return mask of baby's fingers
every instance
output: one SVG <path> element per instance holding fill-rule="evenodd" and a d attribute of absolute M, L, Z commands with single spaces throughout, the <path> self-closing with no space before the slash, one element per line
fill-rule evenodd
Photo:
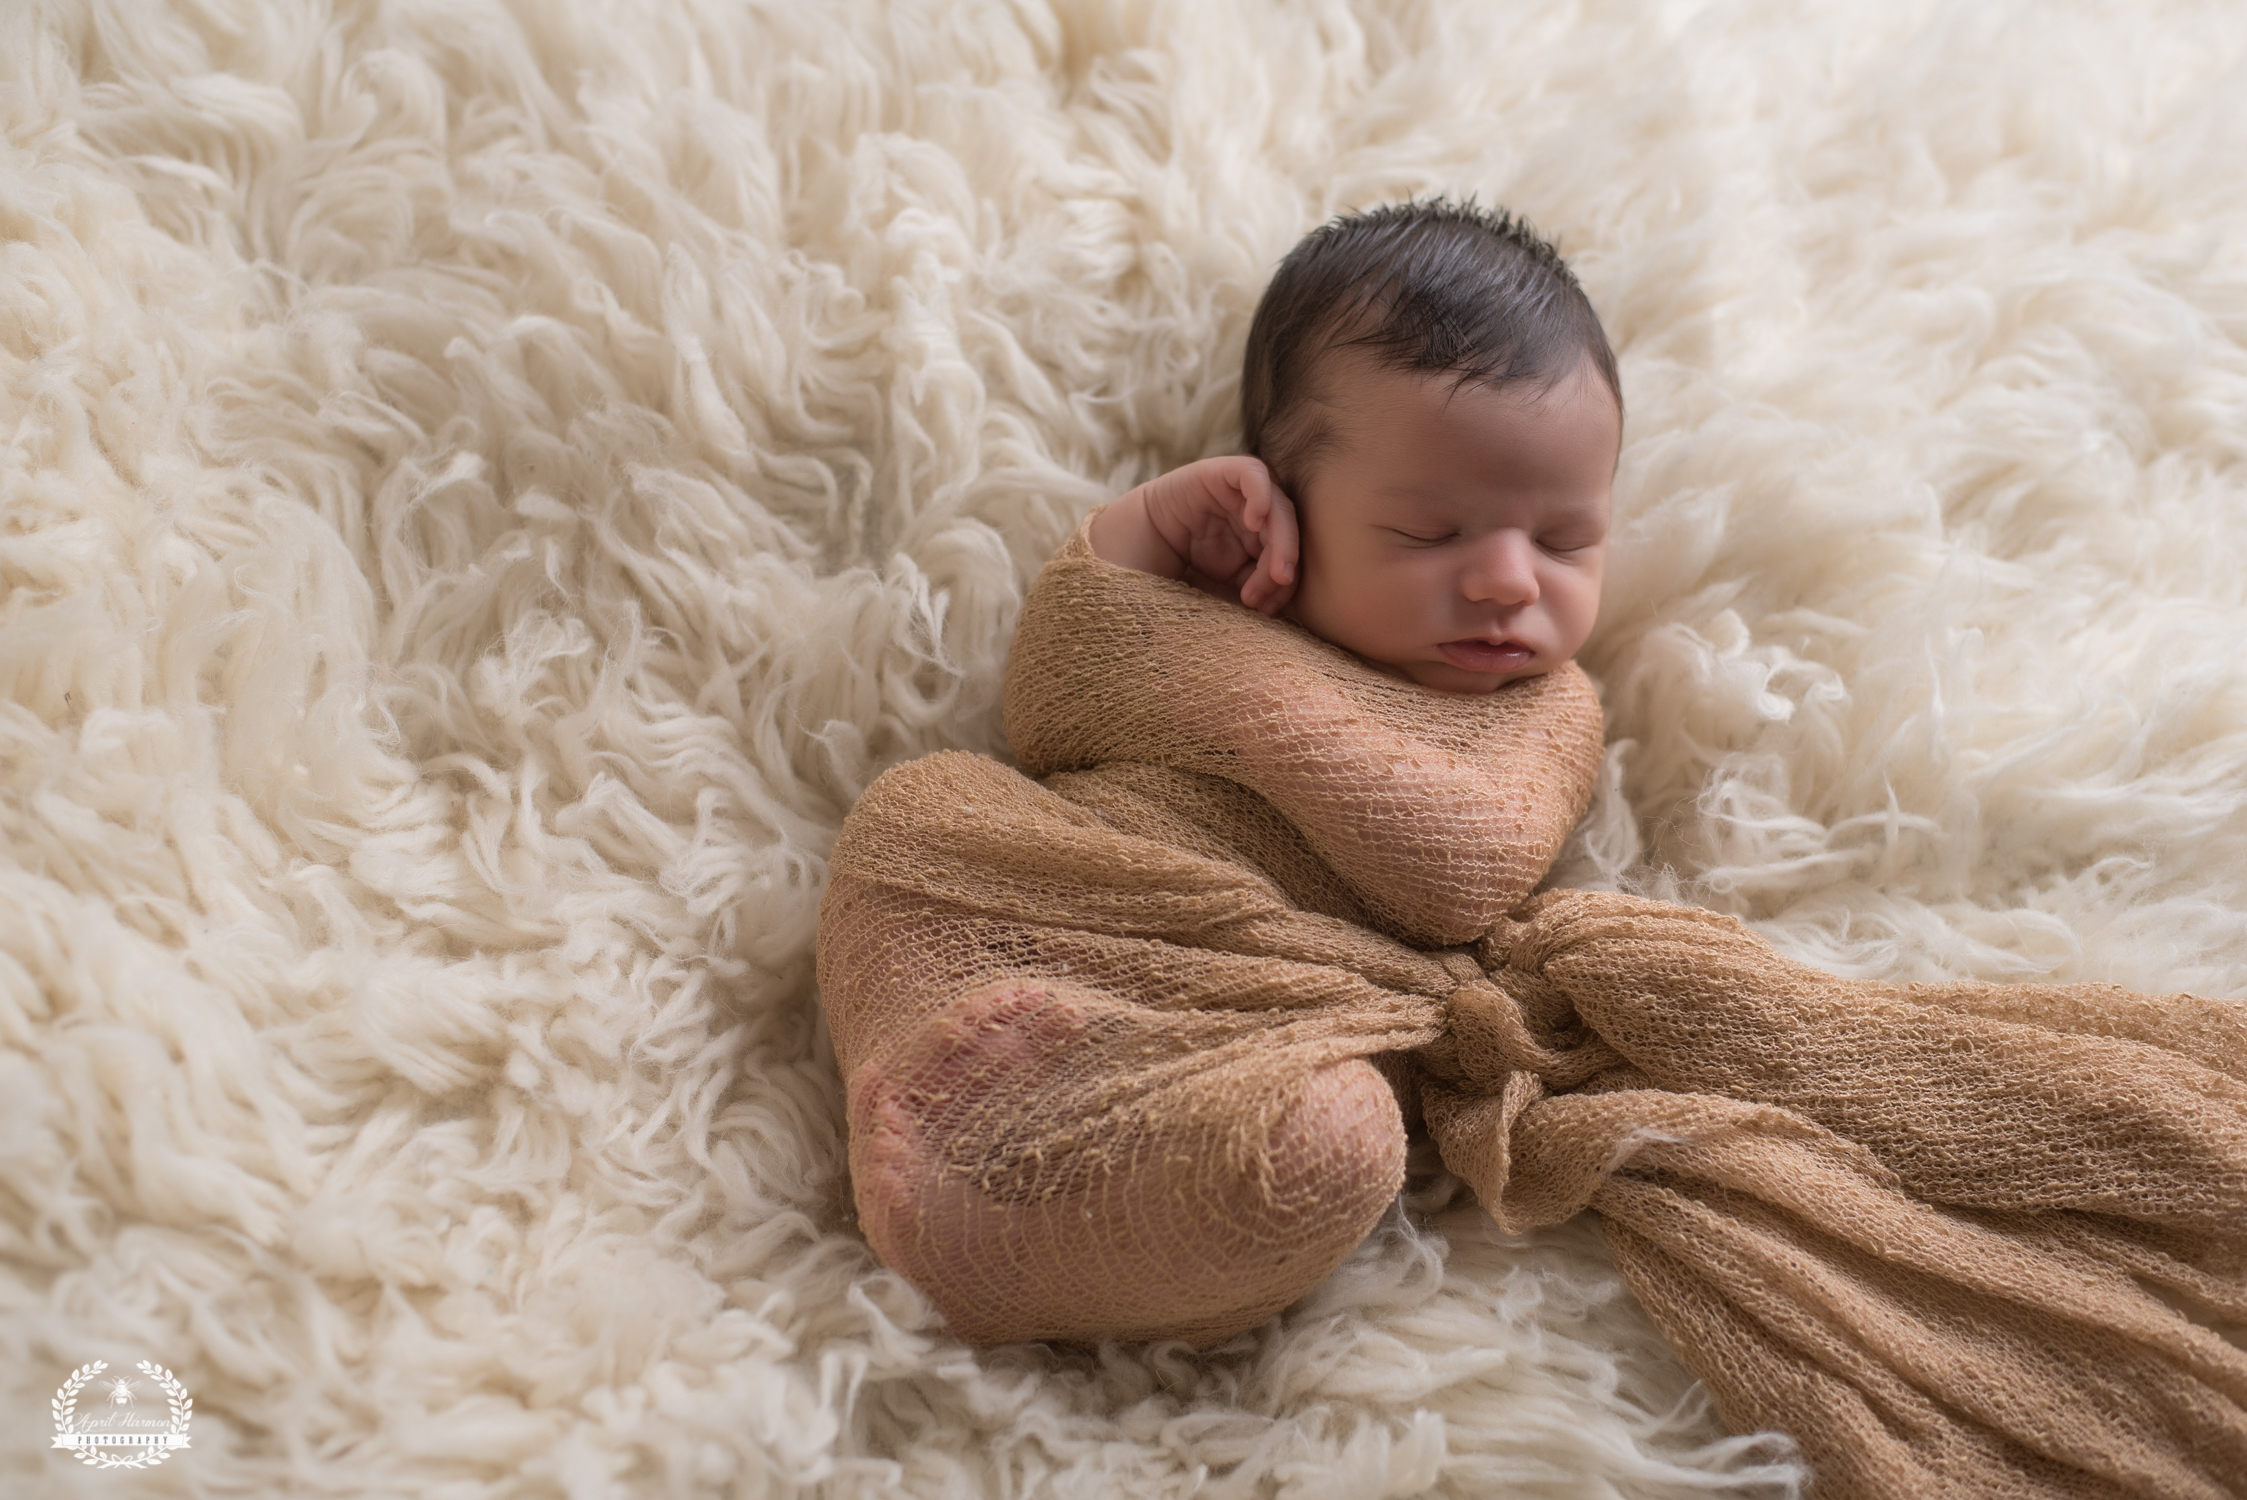
<path fill-rule="evenodd" d="M 1270 479 L 1267 471 L 1259 463 L 1244 476 L 1242 524 L 1249 533 L 1256 566 L 1241 587 L 1242 604 L 1267 614 L 1275 614 L 1288 603 L 1295 590 L 1299 545 L 1296 519 L 1291 501 Z"/>
<path fill-rule="evenodd" d="M 1240 597 L 1243 604 L 1268 615 L 1275 614 L 1289 602 L 1295 592 L 1295 550 L 1291 516 L 1282 523 L 1284 528 L 1268 526 L 1263 534 L 1264 544 L 1248 577 L 1241 586 Z"/>
<path fill-rule="evenodd" d="M 1259 560 L 1275 582 L 1292 592 L 1300 550 L 1298 526 L 1293 503 L 1268 477 L 1263 485 L 1265 514 L 1258 528 L 1262 545 Z"/>

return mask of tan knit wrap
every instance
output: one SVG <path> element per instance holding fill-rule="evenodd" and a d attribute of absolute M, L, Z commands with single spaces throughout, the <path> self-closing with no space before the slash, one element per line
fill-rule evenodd
<path fill-rule="evenodd" d="M 868 1239 L 972 1340 L 1176 1336 L 1203 1344 L 1255 1324 L 1318 1282 L 1367 1231 L 1400 1184 L 1407 1117 L 1422 1112 L 1448 1163 L 1509 1230 L 1599 1210 L 1618 1264 L 1737 1429 L 1782 1428 L 1802 1443 L 1824 1497 L 2236 1495 L 2247 1469 L 2247 1356 L 2201 1324 L 2247 1319 L 2247 1026 L 2235 1004 L 2098 987 L 1894 986 L 1839 980 L 1781 957 L 1730 918 L 1613 895 L 1532 891 L 1585 805 L 1602 746 L 1597 700 L 1575 667 L 1482 697 L 1442 695 L 1387 678 L 1292 627 L 1092 557 L 1082 531 L 1042 573 L 1024 608 L 1008 679 L 1008 732 L 1027 777 L 981 756 L 944 753 L 892 769 L 865 794 L 839 839 L 819 937 L 820 982 L 851 1106 L 852 1171 Z"/>

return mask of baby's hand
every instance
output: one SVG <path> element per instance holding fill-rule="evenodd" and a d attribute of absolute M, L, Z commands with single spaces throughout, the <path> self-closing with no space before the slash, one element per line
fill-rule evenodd
<path fill-rule="evenodd" d="M 1198 460 L 1143 484 L 1109 506 L 1093 523 L 1089 540 L 1096 556 L 1120 566 L 1177 579 L 1269 615 L 1283 608 L 1295 592 L 1299 541 L 1293 507 L 1260 460 L 1245 455 Z"/>

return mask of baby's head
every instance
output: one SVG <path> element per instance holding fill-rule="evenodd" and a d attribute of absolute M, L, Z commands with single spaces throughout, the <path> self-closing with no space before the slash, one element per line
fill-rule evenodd
<path fill-rule="evenodd" d="M 1284 260 L 1258 306 L 1248 339 L 1243 382 L 1244 441 L 1295 503 L 1303 539 L 1296 595 L 1285 613 L 1317 635 L 1428 687 L 1479 693 L 1560 667 L 1581 647 L 1596 617 L 1622 420 L 1615 357 L 1582 289 L 1550 245 L 1508 215 L 1440 201 L 1390 206 L 1336 220 L 1309 235 Z"/>

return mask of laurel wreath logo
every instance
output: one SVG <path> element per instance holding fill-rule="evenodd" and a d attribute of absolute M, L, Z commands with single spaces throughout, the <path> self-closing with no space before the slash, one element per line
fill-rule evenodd
<path fill-rule="evenodd" d="M 188 1431 L 193 1412 L 193 1400 L 171 1371 L 144 1359 L 135 1366 L 157 1384 L 166 1396 L 170 1422 L 166 1443 L 137 1447 L 127 1456 L 102 1450 L 103 1446 L 86 1442 L 76 1435 L 76 1406 L 79 1395 L 88 1382 L 107 1368 L 106 1362 L 97 1360 L 78 1367 L 56 1392 L 51 1404 L 55 1422 L 54 1446 L 69 1449 L 86 1465 L 107 1469 L 137 1469 L 162 1464 L 174 1449 L 189 1446 Z"/>

